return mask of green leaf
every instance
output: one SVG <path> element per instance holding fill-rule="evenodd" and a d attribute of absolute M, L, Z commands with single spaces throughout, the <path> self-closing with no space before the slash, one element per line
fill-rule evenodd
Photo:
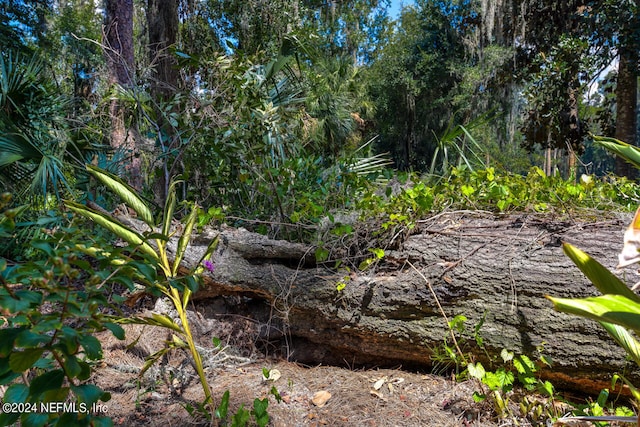
<path fill-rule="evenodd" d="M 627 298 L 640 303 L 640 298 L 632 291 L 618 278 L 605 267 L 587 254 L 579 249 L 567 243 L 563 243 L 563 248 L 564 252 L 596 287 L 602 294 L 615 294 L 624 296 Z"/>
<path fill-rule="evenodd" d="M 228 390 L 226 390 L 223 395 L 220 402 L 219 406 L 216 408 L 215 412 L 215 416 L 219 419 L 226 421 L 228 414 L 228 407 L 230 394 Z"/>
<path fill-rule="evenodd" d="M 474 390 L 472 398 L 473 397 L 474 402 L 479 403 L 485 400 L 486 399 L 486 395 L 484 394 L 482 394 Z"/>
<path fill-rule="evenodd" d="M 52 371 L 46 372 L 32 380 L 32 381 L 29 387 L 29 396 L 35 401 L 40 395 L 49 390 L 61 389 L 64 378 L 64 373 L 60 368 Z"/>
<path fill-rule="evenodd" d="M 640 367 L 640 343 L 626 329 L 621 326 L 605 322 L 600 322 L 605 329 L 636 363 Z"/>
<path fill-rule="evenodd" d="M 0 357 L 5 357 L 10 355 L 14 350 L 14 344 L 16 337 L 24 330 L 21 328 L 8 328 L 4 329 L 0 329 Z"/>
<path fill-rule="evenodd" d="M 476 190 L 472 186 L 466 185 L 462 185 L 461 188 L 462 193 L 467 197 L 473 194 Z"/>
<path fill-rule="evenodd" d="M 9 358 L 9 365 L 11 369 L 15 372 L 22 372 L 26 371 L 32 367 L 35 363 L 41 357 L 44 352 L 44 348 L 29 348 L 22 351 L 17 351 L 11 354 Z"/>
<path fill-rule="evenodd" d="M 107 187 L 110 189 L 130 207 L 136 212 L 139 218 L 152 227 L 155 225 L 152 212 L 144 201 L 138 196 L 138 192 L 118 177 L 106 171 L 91 165 L 87 165 L 86 167 L 89 172 Z"/>
<path fill-rule="evenodd" d="M 81 374 L 82 370 L 77 358 L 75 355 L 69 355 L 64 362 L 64 367 L 67 375 L 72 378 L 76 378 L 77 376 Z"/>
<path fill-rule="evenodd" d="M 124 340 L 125 338 L 125 332 L 123 328 L 119 325 L 111 322 L 106 322 L 102 325 L 113 333 L 112 334 L 119 340 Z"/>
<path fill-rule="evenodd" d="M 640 150 L 636 147 L 628 143 L 613 138 L 598 136 L 592 136 L 595 143 L 601 146 L 630 163 L 635 167 L 640 169 Z"/>
<path fill-rule="evenodd" d="M 80 335 L 79 341 L 85 352 L 88 358 L 92 360 L 97 360 L 102 358 L 103 354 L 101 344 L 98 339 L 91 335 Z"/>
<path fill-rule="evenodd" d="M 176 202 L 176 186 L 179 182 L 172 180 L 169 187 L 165 204 L 163 215 L 162 234 L 169 237 L 170 230 L 175 208 Z"/>
<path fill-rule="evenodd" d="M 243 427 L 247 425 L 250 420 L 250 412 L 244 408 L 244 405 L 241 405 L 233 416 L 232 419 L 232 427 Z"/>
<path fill-rule="evenodd" d="M 144 324 L 163 327 L 173 330 L 180 333 L 183 333 L 181 327 L 175 323 L 172 319 L 167 316 L 156 313 L 152 313 L 152 317 L 140 317 L 134 316 L 126 318 L 121 319 L 119 323 L 128 324 Z"/>
<path fill-rule="evenodd" d="M 179 267 L 187 248 L 192 233 L 197 220 L 199 209 L 195 204 L 186 220 L 184 230 L 178 242 L 173 266 L 172 270 L 172 274 L 174 277 L 177 275 Z"/>
<path fill-rule="evenodd" d="M 503 358 L 504 363 L 506 363 L 512 360 L 514 356 L 514 353 L 509 351 L 506 349 L 502 349 L 501 354 L 502 360 Z"/>
<path fill-rule="evenodd" d="M 99 401 L 105 392 L 102 389 L 92 384 L 82 384 L 84 385 L 77 386 L 71 385 L 71 389 L 78 397 L 80 401 L 85 403 L 89 406 Z"/>
<path fill-rule="evenodd" d="M 35 333 L 30 330 L 24 330 L 16 337 L 15 346 L 25 348 L 36 347 L 40 344 L 46 343 L 51 341 L 51 336 L 43 335 Z"/>
<path fill-rule="evenodd" d="M 3 399 L 4 402 L 8 402 L 19 403 L 26 402 L 27 398 L 29 394 L 29 388 L 25 385 L 21 383 L 17 383 L 12 385 L 6 389 Z"/>
<path fill-rule="evenodd" d="M 385 256 L 385 252 L 383 249 L 379 248 L 370 248 L 369 251 L 370 252 L 374 254 L 377 259 L 381 259 Z"/>
<path fill-rule="evenodd" d="M 513 373 L 502 368 L 501 368 L 494 372 L 487 372 L 483 381 L 491 390 L 495 390 L 508 391 L 513 383 L 515 378 Z"/>
<path fill-rule="evenodd" d="M 270 418 L 267 411 L 268 405 L 268 398 L 260 399 L 256 398 L 254 401 L 254 408 L 252 412 L 254 416 L 256 423 L 259 427 L 265 427 L 268 425 Z"/>
<path fill-rule="evenodd" d="M 544 381 L 539 383 L 539 390 L 545 394 L 549 397 L 553 397 L 555 391 L 554 387 L 552 383 L 548 381 Z"/>
<path fill-rule="evenodd" d="M 479 380 L 483 379 L 486 373 L 485 369 L 484 368 L 480 362 L 476 363 L 477 364 L 469 363 L 467 366 L 468 371 L 470 376 Z"/>
<path fill-rule="evenodd" d="M 322 247 L 318 247 L 315 252 L 315 256 L 316 262 L 320 263 L 325 261 L 328 259 L 329 255 L 329 251 L 326 249 Z"/>
<path fill-rule="evenodd" d="M 149 244 L 145 242 L 143 236 L 131 229 L 127 227 L 115 219 L 107 215 L 77 203 L 69 201 L 64 201 L 65 205 L 74 212 L 91 220 L 112 232 L 133 246 L 139 246 L 143 252 L 158 260 L 160 260 L 156 252 Z"/>
<path fill-rule="evenodd" d="M 577 315 L 601 322 L 616 324 L 640 333 L 640 304 L 621 295 L 608 294 L 602 296 L 579 299 L 546 297 L 553 303 L 556 310 Z"/>

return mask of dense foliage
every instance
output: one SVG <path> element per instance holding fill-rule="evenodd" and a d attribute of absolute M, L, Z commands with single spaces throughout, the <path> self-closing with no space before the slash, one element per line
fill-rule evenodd
<path fill-rule="evenodd" d="M 132 287 L 134 278 L 183 308 L 197 284 L 197 273 L 180 278 L 164 251 L 173 220 L 186 220 L 185 245 L 191 230 L 219 220 L 277 237 L 310 241 L 319 245 L 321 259 L 325 239 L 358 233 L 353 227 L 335 219 L 346 211 L 379 228 L 373 237 L 383 239 L 386 232 L 411 229 L 423 217 L 446 210 L 484 210 L 501 214 L 518 212 L 595 217 L 602 210 L 634 210 L 640 197 L 635 181 L 612 174 L 630 175 L 590 133 L 637 142 L 638 13 L 636 1 L 579 1 L 415 0 L 391 17 L 391 2 L 382 0 L 304 1 L 106 0 L 101 9 L 91 0 L 0 1 L 0 186 L 14 195 L 1 199 L 7 210 L 0 219 L 0 305 L 6 312 L 0 350 L 0 385 L 8 386 L 5 396 L 20 403 L 69 399 L 89 405 L 109 397 L 85 382 L 102 353 L 92 333 L 107 328 L 120 337 L 121 329 L 103 311 L 114 302 L 110 286 Z M 85 206 L 88 201 L 112 211 L 123 196 L 149 226 L 163 226 L 161 234 L 142 235 Z M 106 227 L 88 245 L 80 246 L 79 226 L 68 209 Z M 163 318 L 198 360 L 186 320 L 178 326 Z M 114 234 L 133 245 L 122 250 L 111 247 Z M 67 421 L 54 417 L 22 421 L 63 424 Z M 109 423 L 79 414 L 77 423 Z M 265 423 L 259 399 L 254 410 Z M 373 263 L 385 255 L 373 250 Z M 208 393 L 201 367 L 195 366 Z M 3 424 L 16 420 L 4 414 Z"/>

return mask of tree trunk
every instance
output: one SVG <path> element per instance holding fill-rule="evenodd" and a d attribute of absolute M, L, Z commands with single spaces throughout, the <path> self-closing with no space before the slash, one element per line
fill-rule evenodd
<path fill-rule="evenodd" d="M 616 98 L 617 114 L 615 138 L 636 146 L 637 120 L 637 86 L 638 70 L 637 66 L 638 58 L 638 52 L 621 45 L 620 50 L 617 84 L 616 89 Z M 616 166 L 615 170 L 617 175 L 633 178 L 638 174 L 635 168 L 621 158 L 616 156 Z"/>
<path fill-rule="evenodd" d="M 178 68 L 174 57 L 168 49 L 176 43 L 178 30 L 178 0 L 148 0 L 147 13 L 147 21 L 149 36 L 149 59 L 154 69 L 154 76 L 151 80 L 151 89 L 154 96 L 165 101 L 169 99 L 178 85 Z"/>
<path fill-rule="evenodd" d="M 439 214 L 419 224 L 417 233 L 407 237 L 395 250 L 388 250 L 380 263 L 368 271 L 333 269 L 335 262 L 316 265 L 313 247 L 284 241 L 276 241 L 242 229 L 222 229 L 220 246 L 213 256 L 215 271 L 204 276 L 204 284 L 194 297 L 202 304 L 209 302 L 219 315 L 232 312 L 253 318 L 263 326 L 260 339 L 285 347 L 292 359 L 311 364 L 345 364 L 426 368 L 437 363 L 434 356 L 449 332 L 438 303 L 451 321 L 457 314 L 467 316 L 463 348 L 488 367 L 499 358 L 502 348 L 536 357 L 541 354 L 554 360 L 553 368 L 543 368 L 542 377 L 552 379 L 556 387 L 573 388 L 594 392 L 609 387 L 612 374 L 631 367 L 630 377 L 638 379 L 623 352 L 596 322 L 556 312 L 545 296 L 576 297 L 596 295 L 596 289 L 563 253 L 560 242 L 569 242 L 589 253 L 606 266 L 612 268 L 616 265 L 625 226 L 631 221 L 631 215 L 611 215 L 596 222 L 557 221 L 529 214 L 496 217 L 470 213 Z M 194 238 L 184 260 L 184 266 L 193 267 L 218 231 L 207 230 Z M 484 319 L 480 334 L 484 340 L 484 348 L 478 348 L 473 337 L 474 327 Z M 234 295 L 235 307 L 221 308 L 220 295 Z M 342 291 L 335 289 L 339 283 L 347 284 Z"/>
<path fill-rule="evenodd" d="M 147 11 L 147 21 L 149 36 L 149 60 L 154 70 L 154 74 L 151 80 L 151 93 L 161 107 L 170 99 L 178 86 L 179 75 L 176 61 L 168 49 L 177 42 L 178 24 L 178 0 L 148 0 Z M 155 184 L 156 192 L 161 194 L 159 202 L 162 206 L 167 196 L 169 183 L 172 175 L 178 175 L 172 171 L 172 159 L 167 153 L 171 151 L 172 145 L 176 143 L 176 133 L 165 118 L 166 108 L 156 108 L 156 130 L 158 143 L 162 150 L 162 173 Z"/>
<path fill-rule="evenodd" d="M 133 42 L 133 0 L 107 0 L 105 6 L 105 17 L 103 43 L 104 52 L 109 74 L 109 84 L 114 85 L 119 85 L 126 89 L 134 84 L 134 72 L 135 68 Z M 129 158 L 127 168 L 129 183 L 137 189 L 141 189 L 142 184 L 139 153 L 136 144 L 135 132 L 129 130 L 125 121 L 126 109 L 119 101 L 113 100 L 110 105 L 111 129 L 111 145 L 115 150 L 124 150 Z"/>

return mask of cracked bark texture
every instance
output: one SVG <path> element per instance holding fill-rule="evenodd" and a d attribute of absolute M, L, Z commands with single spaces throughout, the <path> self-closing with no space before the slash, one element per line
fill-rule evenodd
<path fill-rule="evenodd" d="M 453 213 L 441 214 L 420 222 L 417 229 L 370 271 L 351 273 L 345 289 L 339 293 L 335 286 L 346 274 L 315 264 L 314 247 L 275 240 L 241 229 L 207 230 L 194 238 L 184 262 L 189 267 L 199 260 L 212 238 L 219 232 L 222 237 L 220 246 L 214 255 L 215 271 L 206 274 L 205 283 L 194 297 L 202 301 L 222 295 L 236 295 L 262 306 L 262 314 L 243 313 L 265 322 L 264 338 L 285 342 L 292 359 L 310 364 L 391 365 L 425 369 L 433 365 L 433 350 L 440 347 L 449 330 L 425 278 L 430 284 L 448 318 L 466 315 L 466 349 L 487 366 L 490 358 L 497 361 L 503 348 L 536 358 L 541 347 L 544 355 L 552 359 L 553 367 L 542 370 L 542 377 L 554 380 L 554 385 L 596 392 L 610 385 L 611 374 L 634 368 L 603 329 L 595 322 L 556 312 L 545 296 L 580 297 L 598 294 L 592 285 L 563 253 L 560 243 L 568 242 L 582 249 L 611 269 L 615 267 L 625 229 L 632 215 L 612 214 L 590 221 L 558 221 L 542 216 L 525 214 L 499 217 L 478 213 Z M 472 335 L 475 325 L 485 318 L 480 333 L 484 340 L 484 350 L 477 347 Z M 634 269 L 630 268 L 619 275 L 627 274 L 627 282 L 634 282 Z"/>

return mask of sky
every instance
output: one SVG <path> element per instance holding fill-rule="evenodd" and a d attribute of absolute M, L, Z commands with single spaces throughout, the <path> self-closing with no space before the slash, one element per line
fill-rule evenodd
<path fill-rule="evenodd" d="M 389 14 L 393 19 L 398 18 L 401 10 L 403 6 L 409 5 L 414 3 L 414 1 L 412 0 L 391 0 L 390 3 Z"/>

